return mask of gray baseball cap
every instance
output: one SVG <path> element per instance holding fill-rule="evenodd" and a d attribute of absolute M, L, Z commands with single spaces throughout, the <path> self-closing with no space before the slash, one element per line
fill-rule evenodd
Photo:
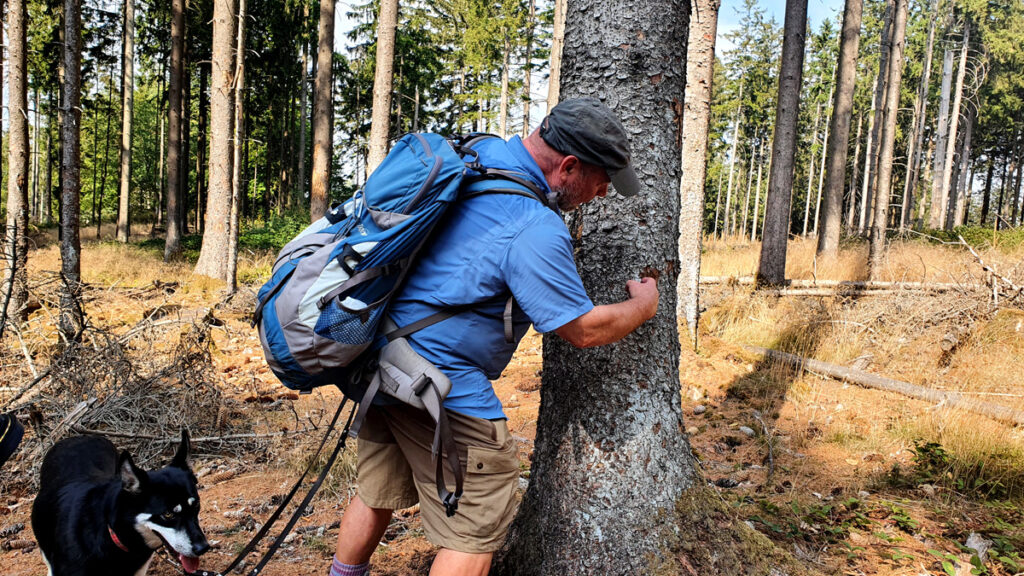
<path fill-rule="evenodd" d="M 541 124 L 540 135 L 547 144 L 563 154 L 575 156 L 584 162 L 604 169 L 616 191 L 623 196 L 635 196 L 641 187 L 634 169 L 630 164 L 631 156 L 628 137 L 622 124 L 613 112 L 597 98 L 578 98 L 564 101 L 555 106 Z"/>

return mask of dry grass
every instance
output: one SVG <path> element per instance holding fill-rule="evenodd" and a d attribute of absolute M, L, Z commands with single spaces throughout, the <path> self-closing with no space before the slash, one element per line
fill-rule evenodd
<path fill-rule="evenodd" d="M 709 310 L 701 317 L 704 354 L 714 355 L 723 341 L 733 345 L 752 344 L 845 365 L 855 365 L 880 375 L 936 389 L 957 391 L 980 400 L 1024 410 L 1024 395 L 1019 372 L 1024 363 L 1024 310 L 993 304 L 986 292 L 967 289 L 936 294 L 907 291 L 878 296 L 778 297 L 756 291 L 747 286 L 708 286 L 704 298 Z M 1024 496 L 1024 432 L 975 414 L 909 400 L 883 401 L 880 391 L 843 392 L 846 407 L 834 399 L 837 382 L 751 359 L 748 370 L 737 373 L 727 392 L 756 408 L 786 415 L 791 420 L 794 446 L 803 450 L 822 442 L 844 451 L 910 455 L 915 443 L 936 442 L 946 451 L 945 471 L 932 481 L 947 484 L 954 493 L 970 492 L 984 496 Z M 983 282 L 984 274 L 976 260 L 961 247 L 911 240 L 892 243 L 882 275 L 883 280 L 971 284 Z M 815 262 L 813 239 L 796 239 L 788 246 L 787 277 L 797 279 L 859 280 L 867 277 L 867 245 L 862 243 L 844 244 L 838 259 L 827 267 Z M 703 256 L 702 274 L 709 276 L 746 276 L 756 273 L 759 244 L 710 241 Z M 990 248 L 981 253 L 996 269 L 1020 283 L 1024 250 L 1002 251 Z"/>

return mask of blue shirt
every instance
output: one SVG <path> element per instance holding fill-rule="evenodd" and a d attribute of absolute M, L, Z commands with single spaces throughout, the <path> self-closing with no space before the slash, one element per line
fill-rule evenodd
<path fill-rule="evenodd" d="M 388 312 L 398 326 L 405 326 L 447 307 L 471 304 L 473 308 L 410 335 L 408 339 L 414 349 L 444 372 L 453 383 L 444 405 L 455 412 L 486 419 L 500 419 L 506 417 L 490 381 L 499 378 L 531 323 L 542 333 L 557 329 L 593 309 L 576 269 L 570 235 L 560 215 L 535 198 L 495 193 L 459 200 L 440 224 L 437 236 L 423 251 L 401 295 L 394 300 Z M 515 171 L 528 175 L 545 193 L 549 190 L 543 175 L 517 135 L 507 142 L 495 137 L 474 145 L 484 166 Z M 508 297 L 513 295 L 517 304 L 513 315 L 514 343 L 505 342 L 503 314 Z"/>

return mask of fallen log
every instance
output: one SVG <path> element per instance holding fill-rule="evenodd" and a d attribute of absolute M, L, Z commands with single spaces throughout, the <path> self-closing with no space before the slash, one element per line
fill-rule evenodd
<path fill-rule="evenodd" d="M 865 290 L 914 290 L 934 292 L 941 292 L 957 290 L 987 289 L 985 285 L 975 284 L 945 283 L 911 282 L 863 281 L 809 280 L 792 279 L 786 281 L 784 286 L 788 288 L 845 288 Z M 756 279 L 751 276 L 730 277 L 726 276 L 703 276 L 699 280 L 700 284 L 709 285 L 735 283 L 741 285 L 755 285 Z"/>
<path fill-rule="evenodd" d="M 1016 425 L 1024 425 L 1024 413 L 1005 406 L 973 399 L 956 392 L 941 391 L 883 377 L 852 368 L 778 351 L 750 345 L 743 345 L 744 349 L 770 359 L 790 365 L 802 370 L 807 370 L 826 375 L 834 379 L 870 388 L 899 393 L 917 399 L 945 404 L 951 407 L 962 409 L 989 417 L 999 421 Z"/>

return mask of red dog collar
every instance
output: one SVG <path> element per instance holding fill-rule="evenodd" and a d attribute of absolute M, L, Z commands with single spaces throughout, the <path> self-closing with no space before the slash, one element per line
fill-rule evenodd
<path fill-rule="evenodd" d="M 111 527 L 108 524 L 108 532 L 114 544 L 123 551 L 129 552 L 129 549 L 125 546 L 123 544 L 119 539 Z"/>

